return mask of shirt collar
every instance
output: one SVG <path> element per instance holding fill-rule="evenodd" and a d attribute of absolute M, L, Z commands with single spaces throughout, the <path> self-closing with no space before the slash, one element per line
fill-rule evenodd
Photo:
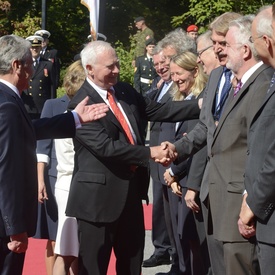
<path fill-rule="evenodd" d="M 11 89 L 20 97 L 21 97 L 19 91 L 16 86 L 15 86 L 9 82 L 5 80 L 1 79 L 0 78 L 0 82 L 1 82 L 7 86 Z"/>

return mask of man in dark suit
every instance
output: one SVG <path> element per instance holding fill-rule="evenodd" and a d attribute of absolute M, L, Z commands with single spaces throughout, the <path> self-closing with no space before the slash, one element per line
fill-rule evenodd
<path fill-rule="evenodd" d="M 37 209 L 37 180 L 36 139 L 72 137 L 74 136 L 77 124 L 102 117 L 108 109 L 106 105 L 94 106 L 85 106 L 85 101 L 72 112 L 54 117 L 50 119 L 45 118 L 36 121 L 32 123 L 24 107 L 24 105 L 20 97 L 23 90 L 27 88 L 29 79 L 33 70 L 32 66 L 33 62 L 30 50 L 30 43 L 24 39 L 14 35 L 8 35 L 0 37 L 0 46 L 1 50 L 0 57 L 0 115 L 1 119 L 0 130 L 1 149 L 0 172 L 0 214 L 0 274 L 11 275 L 21 275 L 23 267 L 24 259 L 28 244 L 28 237 L 34 235 L 36 227 Z"/>
<path fill-rule="evenodd" d="M 144 242 L 145 237 L 142 203 L 142 199 L 148 199 L 147 194 L 149 179 L 148 163 L 150 158 L 166 158 L 167 150 L 163 147 L 160 156 L 155 154 L 160 147 L 144 147 L 144 121 L 151 120 L 168 120 L 177 121 L 191 116 L 196 117 L 198 112 L 197 102 L 174 102 L 166 105 L 155 102 L 141 95 L 126 83 L 116 82 L 119 75 L 119 61 L 114 49 L 108 43 L 101 41 L 95 41 L 88 44 L 81 52 L 81 59 L 87 75 L 87 79 L 72 100 L 69 106 L 70 110 L 81 100 L 88 95 L 91 103 L 106 102 L 113 111 L 107 114 L 106 118 L 86 125 L 79 129 L 74 140 L 76 162 L 69 195 L 66 214 L 77 218 L 78 222 L 80 246 L 80 275 L 86 274 L 99 275 L 106 274 L 112 249 L 113 248 L 117 259 L 116 268 L 118 274 L 140 275 L 143 256 Z"/>
<path fill-rule="evenodd" d="M 239 210 L 241 206 L 244 189 L 243 177 L 245 162 L 245 158 L 247 147 L 247 130 L 264 97 L 273 73 L 273 69 L 259 61 L 259 58 L 250 40 L 251 32 L 250 32 L 253 16 L 246 16 L 231 22 L 226 37 L 226 49 L 227 59 L 226 66 L 231 69 L 239 83 L 243 83 L 241 87 L 238 91 L 238 84 L 231 92 L 226 106 L 214 132 L 212 142 L 209 144 L 210 148 L 207 174 L 204 175 L 209 183 L 209 211 L 207 216 L 208 226 L 208 234 L 211 234 L 215 240 L 222 243 L 222 247 L 217 246 L 223 256 L 226 270 L 226 274 L 259 274 L 259 269 L 256 252 L 255 239 L 249 239 L 244 238 L 239 234 L 237 225 Z M 175 145 L 180 156 L 186 146 L 182 140 Z M 215 249 L 214 245 L 211 249 Z"/>
<path fill-rule="evenodd" d="M 174 259 L 175 253 L 175 248 L 173 244 L 171 245 L 171 241 L 169 237 L 166 225 L 164 213 L 163 196 L 161 180 L 159 177 L 159 165 L 152 160 L 150 160 L 150 170 L 152 181 L 153 208 L 152 209 L 152 241 L 154 248 L 153 254 L 147 259 L 143 261 L 143 267 L 154 267 L 160 265 L 170 264 L 170 254 Z M 154 50 L 153 57 L 153 63 L 157 73 L 159 76 L 155 78 L 150 90 L 148 92 L 146 96 L 157 102 L 165 103 L 170 98 L 169 91 L 171 88 L 172 84 L 169 66 L 165 66 L 165 58 L 161 49 L 158 45 Z M 155 146 L 159 144 L 159 140 L 160 122 L 152 122 L 150 124 L 150 133 L 149 146 Z"/>
<path fill-rule="evenodd" d="M 134 84 L 134 88 L 143 95 L 150 89 L 152 83 L 154 78 L 158 76 L 155 69 L 153 65 L 153 61 L 152 59 L 153 53 L 156 43 L 156 42 L 153 38 L 149 38 L 151 39 L 146 40 L 146 54 L 137 58 L 135 63 Z"/>
<path fill-rule="evenodd" d="M 238 223 L 240 232 L 246 239 L 255 234 L 256 228 L 257 251 L 260 265 L 261 274 L 270 275 L 275 273 L 275 265 L 273 260 L 275 255 L 275 247 L 274 226 L 275 216 L 274 211 L 275 199 L 274 179 L 275 175 L 274 164 L 274 116 L 275 94 L 274 75 L 269 88 L 265 90 L 265 97 L 251 123 L 248 134 L 248 143 L 244 185 L 247 193 L 244 196 L 243 202 Z M 273 55 L 275 48 L 274 40 L 275 14 L 275 6 L 273 3 L 273 16 L 272 13 L 272 6 L 268 6 L 261 10 L 253 21 L 252 27 L 251 40 L 254 44 L 257 51 L 266 64 L 268 64 L 275 68 L 275 60 Z"/>
<path fill-rule="evenodd" d="M 31 42 L 31 51 L 34 64 L 34 68 L 33 73 L 29 81 L 29 87 L 25 90 L 22 98 L 25 104 L 27 111 L 30 115 L 32 119 L 36 119 L 40 117 L 44 104 L 47 99 L 54 98 L 56 97 L 56 88 L 55 84 L 54 77 L 53 63 L 41 57 L 40 56 L 41 47 L 43 38 L 39 36 L 30 36 L 25 39 Z"/>
<path fill-rule="evenodd" d="M 57 49 L 55 49 L 49 46 L 49 38 L 51 35 L 51 33 L 49 31 L 45 30 L 39 30 L 35 32 L 35 35 L 38 35 L 42 37 L 43 39 L 42 44 L 42 48 L 40 53 L 41 57 L 51 62 L 52 62 L 54 70 L 55 84 L 56 88 L 60 87 L 59 86 L 60 76 L 60 62 Z"/>

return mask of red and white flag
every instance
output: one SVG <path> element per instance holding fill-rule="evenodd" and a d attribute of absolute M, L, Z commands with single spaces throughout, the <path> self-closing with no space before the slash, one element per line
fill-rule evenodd
<path fill-rule="evenodd" d="M 80 0 L 81 4 L 82 4 L 88 8 L 90 15 L 90 32 L 93 38 L 93 40 L 97 40 L 97 36 L 99 20 L 99 16 L 100 0 Z"/>

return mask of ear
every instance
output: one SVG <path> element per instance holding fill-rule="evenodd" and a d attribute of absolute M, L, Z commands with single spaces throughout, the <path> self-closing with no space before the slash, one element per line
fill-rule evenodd
<path fill-rule="evenodd" d="M 247 44 L 244 44 L 243 47 L 243 58 L 245 59 L 251 57 L 252 53 L 251 49 L 250 48 Z"/>
<path fill-rule="evenodd" d="M 86 69 L 87 71 L 89 76 L 93 77 L 94 75 L 94 70 L 92 66 L 88 64 L 86 65 Z"/>
<path fill-rule="evenodd" d="M 262 38 L 267 49 L 271 46 L 270 38 L 271 40 L 271 38 L 266 35 L 263 35 Z"/>
<path fill-rule="evenodd" d="M 18 60 L 13 60 L 12 63 L 12 67 L 13 71 L 21 70 L 22 65 L 20 61 Z"/>

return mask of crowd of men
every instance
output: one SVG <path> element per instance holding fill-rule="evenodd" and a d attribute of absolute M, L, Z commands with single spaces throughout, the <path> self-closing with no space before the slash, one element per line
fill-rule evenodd
<path fill-rule="evenodd" d="M 275 177 L 275 143 L 273 135 L 275 82 L 275 4 L 263 7 L 254 15 L 243 15 L 232 12 L 227 12 L 214 19 L 209 26 L 209 30 L 197 37 L 198 27 L 192 24 L 185 30 L 180 28 L 170 32 L 157 43 L 154 39 L 154 33 L 146 26 L 144 17 L 135 18 L 135 23 L 140 32 L 133 64 L 136 68 L 135 89 L 129 84 L 118 81 L 120 69 L 118 57 L 114 48 L 106 41 L 93 41 L 85 46 L 80 55 L 86 78 L 82 86 L 68 103 L 68 113 L 50 118 L 39 119 L 45 100 L 56 96 L 55 92 L 59 81 L 59 67 L 55 49 L 52 56 L 42 57 L 51 51 L 43 48 L 51 34 L 43 29 L 26 39 L 11 35 L 0 37 L 0 115 L 2 119 L 0 130 L 0 138 L 3 144 L 0 163 L 0 213 L 0 275 L 21 275 L 29 237 L 37 233 L 37 174 L 36 139 L 74 137 L 74 167 L 65 215 L 76 218 L 78 225 L 79 251 L 79 275 L 106 275 L 112 250 L 116 257 L 116 271 L 118 275 L 140 275 L 142 266 L 146 268 L 171 263 L 170 275 L 185 275 L 224 274 L 228 275 L 275 274 L 275 243 L 274 226 L 275 190 L 273 182 Z M 148 188 L 150 177 L 150 169 L 153 182 L 153 219 L 152 240 L 155 250 L 149 259 L 143 260 L 144 240 L 145 235 L 142 200 L 148 201 Z M 180 99 L 175 99 L 175 93 L 183 90 L 191 75 L 198 79 L 200 70 L 204 72 L 202 78 L 208 80 L 198 95 L 189 94 Z M 148 121 L 150 121 L 150 146 L 144 146 Z M 175 135 L 182 122 L 187 122 L 184 135 L 179 137 Z M 169 141 L 164 140 L 163 131 L 167 126 L 170 122 Z M 197 66 L 189 68 L 190 56 L 197 57 Z M 38 120 L 31 123 L 30 117 Z M 36 80 L 40 72 L 40 80 Z"/>

